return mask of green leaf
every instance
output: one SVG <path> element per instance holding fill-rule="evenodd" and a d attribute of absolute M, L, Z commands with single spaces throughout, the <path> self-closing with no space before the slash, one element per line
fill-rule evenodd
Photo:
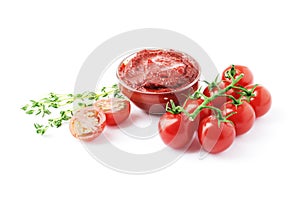
<path fill-rule="evenodd" d="M 47 129 L 38 129 L 35 131 L 39 134 L 44 135 L 44 133 L 45 133 Z"/>
<path fill-rule="evenodd" d="M 86 105 L 85 103 L 80 102 L 79 101 L 78 106 L 83 107 L 87 106 Z"/>
<path fill-rule="evenodd" d="M 22 110 L 26 111 L 29 105 L 27 104 L 21 108 Z"/>
<path fill-rule="evenodd" d="M 40 125 L 36 123 L 34 123 L 34 127 L 37 129 L 40 128 Z"/>
<path fill-rule="evenodd" d="M 66 116 L 62 117 L 62 120 L 66 121 L 72 118 L 69 116 L 64 115 Z"/>
<path fill-rule="evenodd" d="M 95 96 L 92 96 L 87 99 L 89 100 L 94 100 L 95 98 Z"/>
<path fill-rule="evenodd" d="M 49 106 L 49 107 L 58 108 L 60 106 L 56 103 L 51 103 Z"/>
<path fill-rule="evenodd" d="M 39 115 L 41 113 L 41 109 L 39 109 L 36 114 L 37 115 Z"/>
<path fill-rule="evenodd" d="M 48 119 L 48 124 L 52 127 L 54 127 L 53 121 L 55 120 L 53 119 Z"/>
<path fill-rule="evenodd" d="M 33 114 L 34 112 L 34 110 L 29 110 L 25 113 L 28 114 Z"/>
<path fill-rule="evenodd" d="M 39 107 L 40 105 L 40 103 L 36 101 L 32 100 L 29 100 L 33 103 L 32 104 L 33 109 L 35 107 Z"/>
<path fill-rule="evenodd" d="M 62 120 L 58 120 L 53 122 L 55 127 L 57 128 L 61 126 L 62 124 Z"/>
<path fill-rule="evenodd" d="M 107 87 L 103 87 L 101 90 L 101 92 L 105 92 L 106 88 Z"/>
<path fill-rule="evenodd" d="M 45 112 L 44 113 L 48 115 L 52 114 L 51 113 L 51 111 L 47 109 L 43 111 Z"/>
<path fill-rule="evenodd" d="M 58 97 L 55 93 L 51 93 L 49 94 L 51 99 L 54 99 L 52 100 L 58 99 Z"/>
<path fill-rule="evenodd" d="M 115 89 L 118 88 L 118 84 L 113 84 L 112 87 L 113 88 Z"/>

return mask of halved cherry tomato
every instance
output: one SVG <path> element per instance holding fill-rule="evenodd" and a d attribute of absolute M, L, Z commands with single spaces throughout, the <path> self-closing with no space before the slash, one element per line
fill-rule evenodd
<path fill-rule="evenodd" d="M 241 74 L 244 74 L 244 76 L 238 83 L 238 85 L 245 86 L 251 84 L 253 81 L 253 75 L 249 68 L 245 66 L 239 65 L 234 65 L 235 70 L 235 74 L 234 76 L 235 78 Z M 228 71 L 230 71 L 232 67 L 232 65 L 231 65 L 224 70 L 222 74 L 222 80 L 231 82 L 231 79 L 226 77 L 227 70 Z"/>
<path fill-rule="evenodd" d="M 243 101 L 241 105 L 235 105 L 231 102 L 229 102 L 225 103 L 222 107 L 223 115 L 226 116 L 230 114 L 233 114 L 227 119 L 233 122 L 236 132 L 236 134 L 237 136 L 245 133 L 250 130 L 254 123 L 255 119 L 255 113 L 251 105 L 245 101 Z M 231 113 L 236 113 L 234 114 Z"/>
<path fill-rule="evenodd" d="M 188 118 L 185 114 L 181 113 L 177 114 L 174 114 L 167 112 L 163 114 L 159 121 L 158 127 L 159 129 L 159 133 L 164 143 L 171 147 L 176 149 L 180 149 L 185 147 L 187 148 L 191 143 L 195 132 L 197 128 L 198 124 L 197 124 L 190 120 Z"/>
<path fill-rule="evenodd" d="M 109 98 L 107 99 L 101 99 L 95 102 L 94 105 L 94 106 L 99 108 L 103 111 L 106 116 L 106 124 L 111 126 L 120 124 L 121 123 L 126 120 L 129 116 L 131 108 L 130 106 L 130 102 L 128 100 L 117 98 Z"/>
<path fill-rule="evenodd" d="M 106 123 L 106 119 L 105 115 L 100 109 L 93 107 L 86 107 L 79 110 L 75 113 L 71 119 L 69 124 L 69 128 L 73 136 L 78 139 L 86 141 L 90 141 L 94 139 L 100 135 L 103 131 L 105 127 Z"/>
<path fill-rule="evenodd" d="M 236 135 L 236 132 L 234 127 L 231 123 L 227 122 L 221 122 L 219 127 L 218 122 L 218 121 L 216 117 L 212 115 L 210 115 L 201 121 L 199 126 L 198 133 L 198 137 L 199 141 L 202 146 L 203 149 L 210 153 L 219 153 L 225 150 L 231 146 L 233 142 Z"/>
<path fill-rule="evenodd" d="M 270 93 L 264 86 L 259 85 L 253 90 L 254 96 L 250 98 L 250 104 L 253 108 L 257 117 L 261 117 L 262 116 L 268 112 L 271 106 L 272 102 L 271 94 Z M 244 88 L 248 89 L 248 90 L 253 88 L 255 86 L 253 85 L 249 85 Z"/>

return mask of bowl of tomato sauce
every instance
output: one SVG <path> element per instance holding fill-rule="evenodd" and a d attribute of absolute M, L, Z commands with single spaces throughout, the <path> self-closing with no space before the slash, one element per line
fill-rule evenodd
<path fill-rule="evenodd" d="M 165 112 L 165 108 L 167 103 L 172 100 L 178 105 L 182 105 L 188 96 L 198 89 L 200 76 L 200 67 L 196 60 L 187 54 L 173 49 L 143 49 L 128 56 L 122 61 L 117 70 L 117 77 L 119 81 L 119 86 L 122 93 L 126 96 L 138 107 L 148 113 L 153 114 L 161 114 Z"/>

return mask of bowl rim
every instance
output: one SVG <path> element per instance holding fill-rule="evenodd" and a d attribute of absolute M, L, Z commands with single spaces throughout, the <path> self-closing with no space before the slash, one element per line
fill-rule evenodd
<path fill-rule="evenodd" d="M 120 84 L 124 87 L 133 92 L 135 92 L 143 94 L 163 94 L 178 93 L 183 91 L 194 86 L 199 80 L 200 82 L 201 72 L 201 68 L 199 64 L 193 57 L 186 53 L 182 51 L 177 50 L 168 48 L 154 48 L 150 47 L 152 48 L 146 48 L 140 49 L 130 54 L 123 59 L 119 65 L 116 72 L 116 75 Z M 125 63 L 126 60 L 127 62 L 133 58 L 139 51 L 143 51 L 141 50 L 155 50 L 174 51 L 180 53 L 187 57 L 188 59 L 192 61 L 191 64 L 198 69 L 198 73 L 197 76 L 192 82 L 185 86 L 181 88 L 172 90 L 171 91 L 161 92 L 147 92 L 138 90 L 131 87 L 126 84 L 119 76 L 119 70 L 120 66 Z"/>

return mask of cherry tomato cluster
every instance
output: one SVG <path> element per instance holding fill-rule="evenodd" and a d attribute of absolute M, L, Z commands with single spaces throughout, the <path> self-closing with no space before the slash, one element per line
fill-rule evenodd
<path fill-rule="evenodd" d="M 91 106 L 83 108 L 77 111 L 73 116 L 70 121 L 69 126 L 71 132 L 74 137 L 84 141 L 89 141 L 93 140 L 100 135 L 103 131 L 106 125 L 113 126 L 117 125 L 121 123 L 127 119 L 130 113 L 131 108 L 130 103 L 128 100 L 117 98 L 108 98 L 104 99 L 101 99 L 97 101 Z"/>
<path fill-rule="evenodd" d="M 211 83 L 202 91 L 201 88 L 188 98 L 183 106 L 177 106 L 171 101 L 167 107 L 167 111 L 160 119 L 158 126 L 160 135 L 164 143 L 175 149 L 187 148 L 191 143 L 195 132 L 197 132 L 198 139 L 203 149 L 210 153 L 218 153 L 223 151 L 230 147 L 234 141 L 235 137 L 244 134 L 250 130 L 254 123 L 255 119 L 262 116 L 268 112 L 271 106 L 271 93 L 262 85 L 253 84 L 253 75 L 249 68 L 241 65 L 231 65 L 223 71 L 221 81 L 216 80 Z"/>

